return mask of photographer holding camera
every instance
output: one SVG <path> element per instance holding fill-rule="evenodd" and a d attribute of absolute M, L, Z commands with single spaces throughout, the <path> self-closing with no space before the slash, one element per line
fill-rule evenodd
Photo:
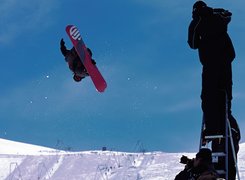
<path fill-rule="evenodd" d="M 188 159 L 186 156 L 182 156 L 180 163 L 186 164 L 185 169 L 178 174 L 175 178 L 175 180 L 216 180 L 218 177 L 218 175 L 213 166 L 212 161 L 212 154 L 211 150 L 207 148 L 203 148 L 196 154 L 196 158 L 192 159 Z"/>
<path fill-rule="evenodd" d="M 231 20 L 232 13 L 224 9 L 210 8 L 204 1 L 198 1 L 193 5 L 192 20 L 189 26 L 188 33 L 188 43 L 191 49 L 198 49 L 199 58 L 203 68 L 202 71 L 202 90 L 201 95 L 205 126 L 206 128 L 204 132 L 205 136 L 214 135 L 220 135 L 225 133 L 225 122 L 224 122 L 226 98 L 227 96 L 228 112 L 228 118 L 232 117 L 231 107 L 232 95 L 232 62 L 235 57 L 235 51 L 231 40 L 227 32 L 228 26 Z"/>

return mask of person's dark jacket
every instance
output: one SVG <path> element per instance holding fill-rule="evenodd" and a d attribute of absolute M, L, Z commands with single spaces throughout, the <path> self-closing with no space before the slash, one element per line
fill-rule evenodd
<path fill-rule="evenodd" d="M 198 167 L 193 170 L 195 174 L 199 175 L 195 178 L 198 180 L 215 180 L 219 177 L 217 172 L 215 170 L 212 164 L 204 164 L 206 163 L 202 164 Z"/>
<path fill-rule="evenodd" d="M 61 52 L 65 58 L 65 59 L 69 66 L 70 70 L 74 72 L 76 74 L 82 73 L 86 73 L 87 72 L 78 55 L 74 47 L 70 50 L 67 49 L 65 45 L 65 43 L 63 39 L 61 39 L 60 44 L 60 48 Z"/>
<path fill-rule="evenodd" d="M 200 167 L 188 169 L 186 168 L 178 174 L 176 176 L 174 180 L 215 180 L 219 177 L 217 173 L 212 166 L 198 166 Z"/>
<path fill-rule="evenodd" d="M 193 10 L 192 20 L 189 26 L 188 37 L 188 42 L 189 46 L 193 49 L 198 49 L 199 51 L 200 60 L 203 65 L 211 63 L 215 63 L 215 61 L 224 60 L 224 59 L 230 62 L 235 58 L 235 51 L 231 40 L 227 32 L 227 26 L 231 19 L 232 14 L 228 11 L 223 9 L 214 9 L 207 6 L 199 9 Z"/>
<path fill-rule="evenodd" d="M 239 142 L 241 138 L 241 136 L 240 129 L 236 120 L 231 114 L 229 117 L 229 118 L 231 129 L 233 141 L 235 150 L 236 155 L 237 154 L 239 150 Z"/>

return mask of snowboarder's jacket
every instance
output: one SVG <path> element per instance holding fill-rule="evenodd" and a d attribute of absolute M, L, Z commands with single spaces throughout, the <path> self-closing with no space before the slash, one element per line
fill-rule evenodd
<path fill-rule="evenodd" d="M 65 58 L 65 59 L 69 66 L 69 68 L 74 74 L 73 79 L 77 82 L 79 82 L 84 78 L 89 75 L 86 69 L 77 53 L 74 47 L 70 50 L 67 50 L 65 43 L 63 39 L 61 39 L 60 44 L 60 49 L 62 53 Z M 92 58 L 92 52 L 88 47 L 87 50 L 91 57 Z M 91 59 L 93 64 L 95 65 L 96 63 L 94 59 L 92 59 Z"/>
<path fill-rule="evenodd" d="M 74 74 L 86 74 L 87 72 L 78 55 L 74 47 L 70 50 L 67 50 L 66 46 L 65 45 L 65 41 L 64 43 L 63 38 L 60 43 L 60 49 L 62 53 L 65 58 L 65 59 L 69 66 L 70 70 L 74 72 Z"/>
<path fill-rule="evenodd" d="M 202 64 L 207 64 L 210 59 L 213 60 L 215 57 L 216 61 L 223 60 L 227 60 L 231 62 L 235 57 L 235 52 L 230 38 L 227 32 L 227 26 L 231 19 L 232 13 L 227 10 L 221 9 L 214 9 L 207 6 L 203 1 L 199 1 L 193 5 L 193 9 L 192 16 L 193 20 L 191 22 L 189 27 L 188 38 L 188 42 L 189 46 L 193 49 L 198 49 L 199 51 L 200 60 Z M 209 63 L 215 63 L 214 61 Z"/>

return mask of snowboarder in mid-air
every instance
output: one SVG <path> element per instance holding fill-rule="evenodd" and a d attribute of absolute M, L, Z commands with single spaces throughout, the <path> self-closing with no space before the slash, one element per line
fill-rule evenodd
<path fill-rule="evenodd" d="M 79 57 L 74 47 L 71 48 L 73 49 L 68 50 L 65 45 L 63 38 L 62 38 L 60 42 L 60 49 L 62 53 L 65 58 L 65 60 L 68 64 L 70 70 L 74 73 L 73 77 L 74 81 L 79 82 L 84 78 L 89 75 L 87 71 Z M 88 47 L 87 50 L 89 53 L 92 58 L 92 52 Z M 96 64 L 95 60 L 92 59 L 92 64 Z"/>

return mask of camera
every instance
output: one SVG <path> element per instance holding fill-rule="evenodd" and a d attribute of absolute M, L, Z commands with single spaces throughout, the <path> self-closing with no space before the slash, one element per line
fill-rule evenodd
<path fill-rule="evenodd" d="M 225 18 L 228 18 L 232 16 L 232 13 L 227 10 L 220 8 L 214 8 L 213 11 L 214 14 L 218 14 Z"/>

